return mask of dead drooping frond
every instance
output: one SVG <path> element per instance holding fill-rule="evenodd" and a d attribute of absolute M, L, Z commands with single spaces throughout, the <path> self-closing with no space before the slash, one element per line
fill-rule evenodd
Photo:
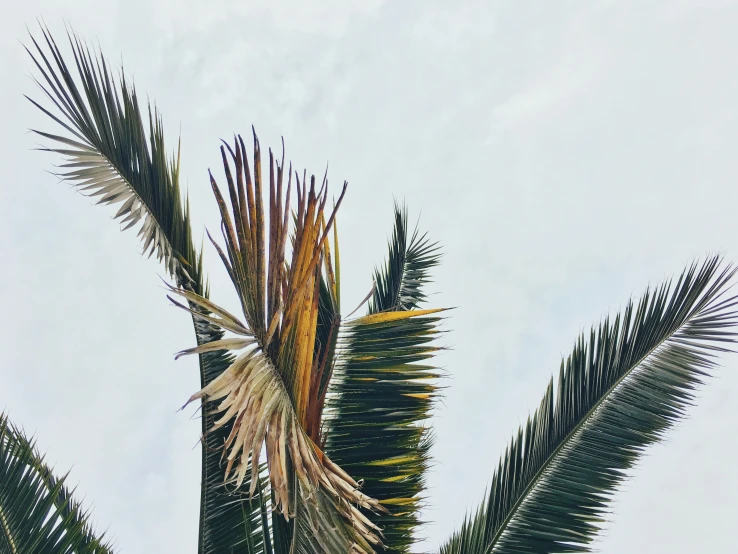
<path fill-rule="evenodd" d="M 207 401 L 218 416 L 211 432 L 231 423 L 232 428 L 222 448 L 228 482 L 240 488 L 250 471 L 251 494 L 255 493 L 261 450 L 265 446 L 274 505 L 288 520 L 296 515 L 298 505 L 305 503 L 307 515 L 319 513 L 311 505 L 319 501 L 333 503 L 334 509 L 350 523 L 352 546 L 367 552 L 379 544 L 379 529 L 357 508 L 384 511 L 379 502 L 360 492 L 358 484 L 319 449 L 317 434 L 305 432 L 308 428 L 319 431 L 320 413 L 332 365 L 327 361 L 329 350 L 320 338 L 331 330 L 319 329 L 319 308 L 334 314 L 328 320 L 335 321 L 338 308 L 338 284 L 328 242 L 335 214 L 345 192 L 346 183 L 331 213 L 326 212 L 328 193 L 327 180 L 317 189 L 315 179 L 293 177 L 291 167 L 284 187 L 284 162 L 276 163 L 270 150 L 269 187 L 263 187 L 259 142 L 254 135 L 253 177 L 242 138 L 237 138 L 233 147 L 221 147 L 231 206 L 230 211 L 213 176 L 210 181 L 221 212 L 225 249 L 216 247 L 235 286 L 241 305 L 244 321 L 190 290 L 171 288 L 188 303 L 176 303 L 187 311 L 197 305 L 200 317 L 237 336 L 197 346 L 179 354 L 200 354 L 224 349 L 238 354 L 228 369 L 189 399 Z M 263 206 L 262 195 L 268 196 L 268 207 Z M 292 248 L 287 255 L 287 234 Z M 297 200 L 292 212 L 290 198 Z"/>

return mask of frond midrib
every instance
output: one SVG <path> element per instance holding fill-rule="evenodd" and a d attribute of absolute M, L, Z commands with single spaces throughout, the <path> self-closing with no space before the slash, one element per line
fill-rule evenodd
<path fill-rule="evenodd" d="M 15 541 L 11 533 L 5 513 L 2 505 L 0 502 L 0 526 L 3 531 L 3 535 L 10 549 L 12 554 L 18 554 L 17 545 L 16 547 Z"/>
<path fill-rule="evenodd" d="M 512 507 L 509 514 L 503 522 L 484 551 L 485 554 L 492 554 L 497 543 L 516 514 L 518 509 L 527 499 L 529 494 L 536 488 L 547 469 L 556 462 L 556 459 L 563 448 L 568 445 L 583 428 L 596 416 L 599 409 L 610 397 L 614 390 L 618 388 L 622 382 L 634 372 L 650 357 L 676 334 L 679 330 L 688 325 L 695 314 L 694 310 L 678 327 L 669 333 L 633 364 L 632 368 L 624 373 L 591 408 L 586 415 L 572 430 L 545 461 L 541 467 L 536 473 L 530 483 L 524 490 L 519 499 Z"/>
<path fill-rule="evenodd" d="M 402 257 L 402 270 L 400 273 L 400 280 L 397 289 L 393 304 L 396 308 L 405 309 L 400 304 L 402 294 L 403 286 L 405 279 L 408 261 L 407 262 L 409 248 L 413 246 L 411 241 L 410 247 L 403 248 Z M 405 239 L 407 242 L 407 229 L 405 229 L 406 234 Z"/>

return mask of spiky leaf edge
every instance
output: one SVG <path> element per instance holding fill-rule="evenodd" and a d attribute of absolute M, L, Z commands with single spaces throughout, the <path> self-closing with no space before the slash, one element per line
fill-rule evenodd
<path fill-rule="evenodd" d="M 40 552 L 47 554 L 113 554 L 112 546 L 105 538 L 104 533 L 98 536 L 91 526 L 89 514 L 73 496 L 74 492 L 66 486 L 67 474 L 58 479 L 37 449 L 34 442 L 26 437 L 24 433 L 11 422 L 6 414 L 0 414 L 0 550 L 12 554 Z"/>

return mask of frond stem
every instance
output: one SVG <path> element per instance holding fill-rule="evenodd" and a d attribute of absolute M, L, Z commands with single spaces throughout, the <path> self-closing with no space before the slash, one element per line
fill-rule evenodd
<path fill-rule="evenodd" d="M 5 537 L 7 543 L 10 549 L 12 554 L 18 554 L 17 545 L 16 547 L 15 541 L 10 531 L 7 519 L 2 506 L 0 503 L 0 527 L 2 527 L 3 533 Z"/>

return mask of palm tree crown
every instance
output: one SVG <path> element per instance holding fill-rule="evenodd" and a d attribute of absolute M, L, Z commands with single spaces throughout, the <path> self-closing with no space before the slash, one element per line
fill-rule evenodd
<path fill-rule="evenodd" d="M 211 302 L 200 250 L 193 245 L 188 202 L 179 189 L 179 154 L 166 151 L 159 112 L 152 105 L 144 115 L 134 87 L 72 33 L 69 38 L 74 63 L 68 65 L 50 33 L 44 27 L 29 49 L 46 101 L 29 99 L 61 128 L 61 134 L 36 131 L 63 161 L 57 175 L 103 204 L 117 205 L 115 215 L 125 229 L 136 228 L 148 255 L 156 255 L 167 270 L 169 299 L 191 317 L 197 343 L 176 354 L 199 356 L 201 388 L 187 402 L 202 402 L 202 475 L 198 553 L 243 552 L 253 554 L 410 552 L 417 540 L 432 438 L 426 423 L 439 396 L 441 371 L 432 363 L 445 311 L 427 306 L 425 288 L 440 257 L 439 245 L 409 225 L 407 207 L 395 204 L 395 223 L 385 263 L 376 269 L 364 315 L 347 314 L 341 305 L 341 272 L 337 213 L 348 187 L 345 183 L 334 201 L 327 180 L 296 171 L 271 149 L 264 157 L 255 132 L 251 152 L 240 135 L 220 147 L 224 172 L 209 179 L 221 216 L 222 240 L 208 236 L 235 288 L 240 306 L 230 309 Z M 665 282 L 582 336 L 549 384 L 540 405 L 517 432 L 497 466 L 484 500 L 439 550 L 442 554 L 488 554 L 585 552 L 598 531 L 612 496 L 642 452 L 686 412 L 696 387 L 715 369 L 718 355 L 730 348 L 738 321 L 737 299 L 728 292 L 735 270 L 715 256 L 689 266 L 674 282 Z M 3 415 L 0 426 L 0 553 L 107 553 L 113 548 L 96 535 L 62 479 L 56 479 L 28 438 Z"/>

